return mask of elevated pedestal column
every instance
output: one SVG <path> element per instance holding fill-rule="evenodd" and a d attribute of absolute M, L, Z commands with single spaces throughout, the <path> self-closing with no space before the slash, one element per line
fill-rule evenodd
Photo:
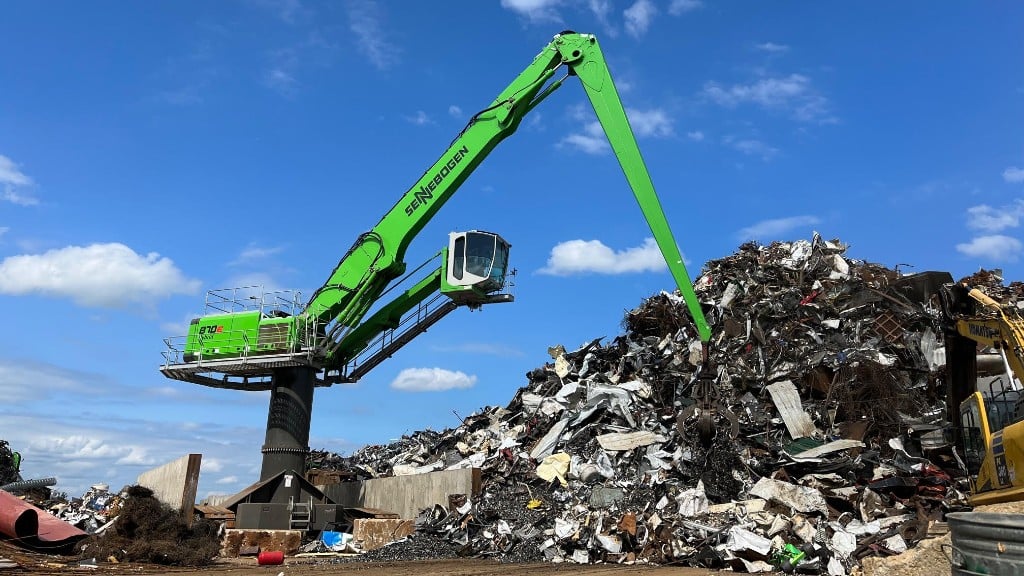
<path fill-rule="evenodd" d="M 311 414 L 315 381 L 315 369 L 307 367 L 277 368 L 272 377 L 272 388 L 269 406 L 265 442 L 262 448 L 263 457 L 260 481 L 271 478 L 283 470 L 289 470 L 301 475 L 305 473 L 306 458 L 309 450 L 308 446 Z M 299 502 L 299 479 L 285 480 L 275 492 L 270 502 L 287 503 L 290 498 Z"/>

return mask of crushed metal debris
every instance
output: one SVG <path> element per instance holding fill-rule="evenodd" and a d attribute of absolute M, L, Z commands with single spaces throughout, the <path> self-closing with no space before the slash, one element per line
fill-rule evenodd
<path fill-rule="evenodd" d="M 666 292 L 651 297 L 623 317 L 623 334 L 606 343 L 598 338 L 571 352 L 559 345 L 548 349 L 553 361 L 527 373 L 528 382 L 505 407 L 487 407 L 464 419 L 458 429 L 416 432 L 388 445 L 367 446 L 347 457 L 316 450 L 313 465 L 357 477 L 376 477 L 473 467 L 483 469 L 482 494 L 460 506 L 430 508 L 418 515 L 415 534 L 360 557 L 369 561 L 485 556 L 508 562 L 667 563 L 750 572 L 794 571 L 848 575 L 865 557 L 893 555 L 914 547 L 947 512 L 965 509 L 966 485 L 952 447 L 933 435 L 924 443 L 921 436 L 942 427 L 944 410 L 941 313 L 928 291 L 894 270 L 846 256 L 847 246 L 815 235 L 810 241 L 743 244 L 734 255 L 708 263 L 694 284 L 713 329 L 711 374 L 698 375 L 702 348 L 681 297 Z M 698 390 L 709 382 L 718 406 L 711 445 L 702 444 L 692 418 L 677 426 L 678 414 L 693 414 Z"/>

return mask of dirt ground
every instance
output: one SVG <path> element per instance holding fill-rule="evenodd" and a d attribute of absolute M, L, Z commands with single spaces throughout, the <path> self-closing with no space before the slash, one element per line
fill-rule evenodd
<path fill-rule="evenodd" d="M 949 574 L 952 569 L 950 559 L 951 533 L 944 536 L 925 540 L 916 547 L 902 554 L 886 558 L 869 558 L 864 563 L 864 576 L 917 576 L 923 574 Z M 1024 502 L 1009 502 L 975 507 L 973 511 L 989 513 L 1024 514 Z"/>
<path fill-rule="evenodd" d="M 204 568 L 179 568 L 132 564 L 101 564 L 96 568 L 79 567 L 75 562 L 62 567 L 56 563 L 7 569 L 0 569 L 0 575 L 13 576 L 18 574 L 49 575 L 89 574 L 120 575 L 134 574 L 151 575 L 172 574 L 178 576 L 279 576 L 311 576 L 344 573 L 361 576 L 424 576 L 428 575 L 455 576 L 536 576 L 554 574 L 597 576 L 611 576 L 649 574 L 660 576 L 703 576 L 719 572 L 685 567 L 656 567 L 641 565 L 586 565 L 542 563 L 534 564 L 503 564 L 481 560 L 449 560 L 379 563 L 350 562 L 344 563 L 306 562 L 299 559 L 286 561 L 284 565 L 260 566 L 252 559 L 244 563 L 220 563 Z"/>
<path fill-rule="evenodd" d="M 367 562 L 339 561 L 329 557 L 286 558 L 284 564 L 259 566 L 255 557 L 219 559 L 214 565 L 201 568 L 179 568 L 145 564 L 97 562 L 96 567 L 81 566 L 79 561 L 61 557 L 27 552 L 9 544 L 0 542 L 0 557 L 16 562 L 20 566 L 11 568 L 0 568 L 0 576 L 33 575 L 61 575 L 96 574 L 110 576 L 142 575 L 213 576 L 314 576 L 343 573 L 359 576 L 425 576 L 430 575 L 453 576 L 536 576 L 552 574 L 564 574 L 568 576 L 617 576 L 647 574 L 659 576 L 702 576 L 719 573 L 715 571 L 683 567 L 636 565 L 587 565 L 542 563 L 530 564 L 505 564 L 479 559 L 375 563 Z"/>
<path fill-rule="evenodd" d="M 266 575 L 269 569 L 277 568 L 288 576 L 303 576 L 342 572 L 360 576 L 423 576 L 428 575 L 471 576 L 499 575 L 504 576 L 535 576 L 551 574 L 598 576 L 610 576 L 652 574 L 663 576 L 699 576 L 718 573 L 713 571 L 682 567 L 654 567 L 643 565 L 587 565 L 542 563 L 530 564 L 504 564 L 483 560 L 444 560 L 384 563 L 358 563 L 324 564 L 302 563 L 302 559 L 297 559 L 282 566 L 253 566 L 254 562 L 241 566 L 237 565 L 230 569 L 232 576 Z"/>

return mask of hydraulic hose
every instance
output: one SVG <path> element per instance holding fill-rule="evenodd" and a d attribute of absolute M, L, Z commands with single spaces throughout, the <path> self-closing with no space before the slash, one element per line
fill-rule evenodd
<path fill-rule="evenodd" d="M 8 492 L 17 492 L 37 488 L 41 488 L 54 485 L 57 483 L 56 478 L 48 477 L 50 478 L 33 479 L 14 482 L 0 486 L 0 489 Z"/>

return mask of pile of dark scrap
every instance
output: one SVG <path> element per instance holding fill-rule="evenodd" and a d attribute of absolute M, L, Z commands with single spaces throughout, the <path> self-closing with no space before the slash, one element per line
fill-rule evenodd
<path fill-rule="evenodd" d="M 979 288 L 992 298 L 1005 304 L 1010 303 L 1016 303 L 1024 301 L 1024 282 L 1018 281 L 1012 281 L 1008 285 L 1004 284 L 1004 279 L 1000 270 L 990 270 L 983 269 L 961 280 L 970 286 Z"/>
<path fill-rule="evenodd" d="M 202 566 L 211 564 L 220 552 L 220 541 L 217 523 L 199 518 L 189 525 L 179 513 L 157 499 L 151 490 L 142 486 L 127 486 L 119 499 L 116 517 L 112 520 L 108 529 L 93 534 L 78 545 L 78 551 L 84 557 L 110 562 L 139 562 L 178 566 Z"/>
<path fill-rule="evenodd" d="M 157 499 L 151 489 L 137 485 L 127 486 L 116 492 L 110 491 L 108 484 L 92 485 L 81 497 L 69 498 L 63 493 L 46 492 L 46 498 L 36 497 L 42 492 L 30 491 L 20 497 L 49 522 L 39 521 L 39 535 L 41 542 L 18 536 L 18 529 L 27 529 L 34 534 L 35 528 L 23 526 L 23 520 L 0 514 L 0 521 L 8 520 L 12 527 L 0 522 L 0 537 L 6 536 L 16 543 L 32 549 L 77 556 L 85 566 L 95 568 L 97 562 L 137 562 L 179 566 L 202 566 L 212 563 L 220 552 L 219 524 L 211 520 L 197 519 L 190 523 L 179 513 Z M 63 546 L 59 548 L 51 541 L 59 537 Z"/>
<path fill-rule="evenodd" d="M 488 407 L 465 419 L 459 428 L 411 434 L 388 446 L 368 446 L 345 461 L 382 476 L 466 467 L 483 468 L 483 493 L 460 506 L 422 511 L 413 537 L 366 554 L 367 559 L 413 559 L 454 556 L 489 556 L 505 561 L 668 563 L 766 573 L 793 564 L 810 573 L 847 574 L 866 556 L 899 554 L 927 536 L 931 523 L 964 506 L 965 495 L 957 457 L 942 435 L 944 412 L 942 336 L 936 299 L 917 282 L 879 265 L 847 258 L 845 245 L 816 236 L 810 241 L 742 245 L 734 255 L 708 263 L 695 284 L 713 330 L 709 363 L 704 362 L 697 333 L 680 297 L 667 293 L 655 295 L 624 316 L 624 333 L 606 344 L 597 339 L 571 352 L 558 345 L 548 350 L 553 361 L 528 373 L 528 382 L 505 407 Z M 717 403 L 715 434 L 709 445 L 699 437 L 691 419 L 677 427 L 677 415 L 692 413 L 700 375 Z"/>

